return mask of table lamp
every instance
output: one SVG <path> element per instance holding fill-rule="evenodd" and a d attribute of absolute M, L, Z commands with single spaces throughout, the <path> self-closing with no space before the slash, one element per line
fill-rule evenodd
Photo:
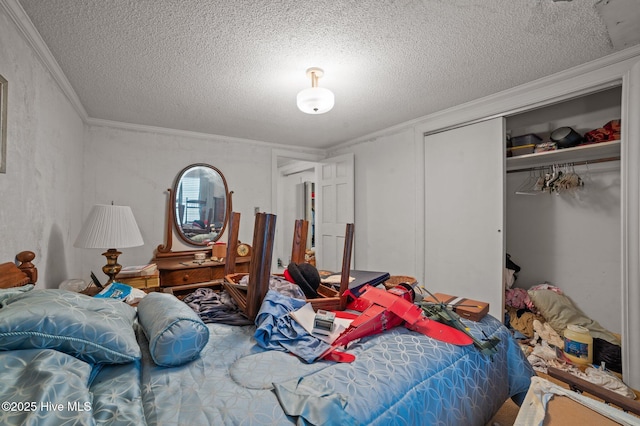
<path fill-rule="evenodd" d="M 111 283 L 123 267 L 117 263 L 118 256 L 122 253 L 114 247 L 123 248 L 140 246 L 144 243 L 130 206 L 102 205 L 98 204 L 93 206 L 74 244 L 77 248 L 93 248 L 108 249 L 102 254 L 106 257 L 107 263 L 101 270 L 110 278 L 106 284 Z"/>

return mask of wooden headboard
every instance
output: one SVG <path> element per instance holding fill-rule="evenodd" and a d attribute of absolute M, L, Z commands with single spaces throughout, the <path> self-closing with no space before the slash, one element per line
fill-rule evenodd
<path fill-rule="evenodd" d="M 37 269 L 32 261 L 35 257 L 35 253 L 30 251 L 24 251 L 17 254 L 15 259 L 17 260 L 18 264 L 17 266 L 15 262 L 8 262 L 0 264 L 0 288 L 18 287 L 30 283 L 35 284 L 37 280 Z"/>

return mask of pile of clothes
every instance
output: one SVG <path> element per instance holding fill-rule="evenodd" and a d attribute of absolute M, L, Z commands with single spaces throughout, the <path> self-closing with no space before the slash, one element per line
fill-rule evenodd
<path fill-rule="evenodd" d="M 598 365 L 604 363 L 608 369 L 618 373 L 622 372 L 621 342 L 619 337 L 608 331 L 597 322 L 586 315 L 565 295 L 562 289 L 549 283 L 538 284 L 528 289 L 513 287 L 521 268 L 513 262 L 507 253 L 506 269 L 511 271 L 505 273 L 505 277 L 510 277 L 511 281 L 505 278 L 505 324 L 514 332 L 514 336 L 520 340 L 527 355 L 531 355 L 536 346 L 544 342 L 550 346 L 553 357 L 556 357 L 556 348 L 561 352 L 564 348 L 563 334 L 568 324 L 576 324 L 587 328 L 593 338 L 593 364 Z M 546 371 L 545 363 L 547 356 L 540 359 L 531 358 L 530 362 L 541 371 Z"/>

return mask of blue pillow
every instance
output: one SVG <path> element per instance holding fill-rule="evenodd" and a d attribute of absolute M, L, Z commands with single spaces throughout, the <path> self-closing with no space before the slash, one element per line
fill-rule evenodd
<path fill-rule="evenodd" d="M 166 367 L 182 365 L 197 358 L 209 340 L 209 329 L 193 310 L 187 305 L 169 293 L 152 292 L 143 298 L 138 305 L 138 320 L 149 342 L 149 350 L 152 358 L 157 365 Z"/>
<path fill-rule="evenodd" d="M 30 349 L 35 348 L 54 349 L 90 363 L 120 364 L 140 359 L 141 352 L 135 337 L 133 326 L 136 313 L 135 309 L 121 301 L 105 299 L 97 299 L 78 293 L 55 289 L 35 289 L 2 300 L 0 307 L 0 350 Z"/>

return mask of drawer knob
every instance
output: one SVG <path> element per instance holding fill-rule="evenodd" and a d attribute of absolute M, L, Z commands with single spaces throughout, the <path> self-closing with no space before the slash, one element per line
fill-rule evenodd
<path fill-rule="evenodd" d="M 183 277 L 183 281 L 185 281 L 189 280 L 189 274 L 185 274 Z"/>

